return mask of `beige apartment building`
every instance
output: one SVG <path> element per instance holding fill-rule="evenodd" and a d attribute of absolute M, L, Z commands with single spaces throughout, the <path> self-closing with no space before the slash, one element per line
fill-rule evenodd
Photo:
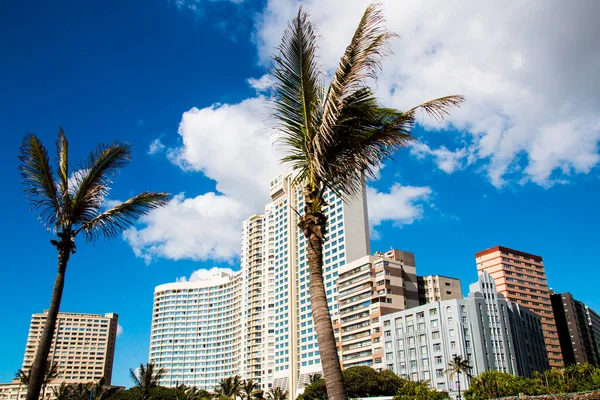
<path fill-rule="evenodd" d="M 118 325 L 118 315 L 114 313 L 108 313 L 103 316 L 99 314 L 65 313 L 59 313 L 49 355 L 49 362 L 58 364 L 58 377 L 50 382 L 47 386 L 44 398 L 54 398 L 51 388 L 64 382 L 68 384 L 79 383 L 95 382 L 104 377 L 107 385 L 111 384 L 112 372 Z M 47 315 L 46 312 L 32 315 L 22 368 L 27 374 L 33 364 Z M 16 379 L 12 383 L 0 385 L 0 399 L 18 399 L 25 396 L 26 388 L 21 386 Z"/>
<path fill-rule="evenodd" d="M 478 271 L 487 271 L 494 279 L 498 292 L 503 294 L 506 299 L 528 308 L 538 314 L 542 320 L 542 325 L 547 353 L 552 368 L 560 368 L 564 366 L 558 334 L 553 313 L 550 296 L 542 257 L 501 246 L 497 246 L 479 252 L 475 254 Z"/>
<path fill-rule="evenodd" d="M 384 369 L 380 317 L 398 311 L 419 305 L 415 259 L 413 253 L 396 250 L 390 251 L 360 258 L 339 268 L 337 282 L 339 319 L 335 318 L 333 322 L 339 353 L 343 368 L 360 365 L 367 365 L 379 370 Z"/>
<path fill-rule="evenodd" d="M 438 275 L 429 275 L 427 276 L 418 276 L 419 301 L 421 305 L 441 301 L 455 299 L 462 299 L 462 291 L 460 281 L 459 279 Z"/>

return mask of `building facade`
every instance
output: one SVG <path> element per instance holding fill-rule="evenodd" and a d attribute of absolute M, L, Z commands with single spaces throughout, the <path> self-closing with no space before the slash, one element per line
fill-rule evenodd
<path fill-rule="evenodd" d="M 473 376 L 490 369 L 515 374 L 530 374 L 532 366 L 538 369 L 544 369 L 543 361 L 538 365 L 534 363 L 545 358 L 545 351 L 540 317 L 533 313 L 528 313 L 526 317 L 538 322 L 529 330 L 530 324 L 521 322 L 519 333 L 537 337 L 537 347 L 528 348 L 516 344 L 523 339 L 515 337 L 512 322 L 520 316 L 514 313 L 501 294 L 497 294 L 493 279 L 483 272 L 478 281 L 470 286 L 470 293 L 468 299 L 457 299 L 435 302 L 387 315 L 382 317 L 383 347 L 385 368 L 393 370 L 401 377 L 415 381 L 428 380 L 435 389 L 453 392 L 457 390 L 456 377 L 452 382 L 445 371 L 455 355 L 460 355 L 471 363 Z M 537 352 L 531 364 L 527 361 L 528 367 L 520 371 L 519 359 L 529 360 L 530 355 L 527 351 Z M 461 374 L 460 385 L 462 389 L 468 388 L 468 378 Z"/>
<path fill-rule="evenodd" d="M 45 398 L 53 398 L 52 388 L 59 385 L 63 382 L 70 384 L 96 382 L 104 377 L 107 385 L 111 384 L 114 356 L 118 327 L 118 315 L 114 313 L 101 314 L 67 313 L 59 312 L 57 319 L 55 331 L 51 344 L 48 362 L 58 364 L 58 376 L 46 385 Z M 37 350 L 47 316 L 46 312 L 32 315 L 22 368 L 24 372 L 28 374 L 34 361 Z M 0 398 L 13 399 L 18 399 L 25 396 L 26 389 L 16 380 L 10 384 L 0 385 Z"/>
<path fill-rule="evenodd" d="M 600 368 L 600 316 L 595 312 L 583 303 L 574 299 L 572 295 L 568 293 L 552 294 L 551 297 L 552 305 L 557 327 L 563 357 L 565 365 L 588 363 Z"/>
<path fill-rule="evenodd" d="M 272 201 L 266 206 L 265 212 L 273 229 L 268 234 L 269 254 L 274 264 L 274 301 L 275 317 L 274 386 L 288 390 L 291 398 L 295 398 L 298 390 L 303 388 L 313 374 L 322 372 L 316 335 L 311 312 L 307 250 L 307 241 L 297 226 L 299 217 L 304 211 L 304 200 L 302 189 L 293 185 L 293 174 L 286 173 L 278 176 L 270 182 L 270 193 Z M 326 241 L 323 250 L 323 277 L 332 320 L 338 319 L 337 270 L 347 262 L 369 254 L 369 235 L 365 193 L 355 199 L 344 201 L 330 191 L 326 191 L 324 195 L 327 205 L 324 212 L 328 219 L 327 224 Z"/>
<path fill-rule="evenodd" d="M 263 390 L 267 390 L 272 386 L 274 367 L 274 262 L 273 236 L 274 226 L 271 213 L 268 209 L 265 215 L 253 215 L 242 223 L 241 273 L 242 283 L 241 291 L 242 297 L 242 357 L 241 376 L 247 379 L 253 379 Z"/>
<path fill-rule="evenodd" d="M 175 387 L 182 384 L 212 391 L 220 380 L 241 373 L 242 343 L 242 299 L 241 274 L 230 274 L 221 271 L 204 280 L 166 284 L 155 287 L 150 346 L 149 361 L 159 368 L 164 368 L 166 372 L 160 380 L 160 386 Z"/>
<path fill-rule="evenodd" d="M 462 298 L 462 293 L 461 284 L 459 279 L 438 275 L 430 275 L 426 276 L 418 276 L 418 286 L 419 300 L 421 305 L 437 301 L 441 301 L 453 299 L 458 299 Z"/>
<path fill-rule="evenodd" d="M 334 318 L 334 328 L 339 353 L 343 368 L 360 365 L 367 365 L 379 370 L 384 368 L 381 336 L 382 337 L 380 318 L 385 315 L 419 305 L 415 259 L 413 253 L 396 250 L 391 250 L 385 253 L 377 253 L 373 256 L 365 256 L 348 263 L 338 269 L 337 290 L 338 295 L 337 304 L 339 318 Z"/>
<path fill-rule="evenodd" d="M 564 367 L 560 343 L 552 309 L 549 291 L 542 257 L 535 255 L 504 247 L 498 246 L 476 253 L 477 271 L 487 271 L 494 279 L 498 290 L 508 300 L 523 306 L 537 313 L 542 319 L 546 347 L 551 368 L 560 368 Z"/>

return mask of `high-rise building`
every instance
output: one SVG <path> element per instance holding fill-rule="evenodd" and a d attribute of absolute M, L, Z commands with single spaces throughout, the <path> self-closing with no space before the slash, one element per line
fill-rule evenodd
<path fill-rule="evenodd" d="M 583 303 L 573 298 L 571 294 L 567 292 L 566 293 L 552 294 L 551 299 L 563 357 L 565 365 L 588 363 L 600 368 L 600 316 L 590 308 Z"/>
<path fill-rule="evenodd" d="M 268 255 L 274 263 L 274 301 L 275 317 L 274 386 L 285 388 L 290 394 L 290 398 L 295 398 L 297 390 L 304 387 L 311 375 L 322 371 L 316 335 L 311 312 L 307 251 L 307 240 L 297 226 L 299 215 L 303 215 L 304 199 L 302 188 L 293 185 L 293 174 L 288 173 L 280 175 L 270 182 L 270 193 L 272 201 L 266 207 L 266 214 L 272 229 L 268 233 Z M 327 224 L 326 241 L 323 250 L 323 278 L 330 311 L 334 320 L 338 318 L 337 292 L 336 288 L 338 269 L 347 262 L 369 254 L 368 226 L 365 193 L 355 199 L 342 200 L 334 193 L 328 190 L 324 194 L 327 205 L 324 212 L 328 219 Z"/>
<path fill-rule="evenodd" d="M 381 335 L 382 337 L 380 318 L 385 315 L 419 305 L 416 281 L 416 268 L 414 254 L 398 250 L 391 250 L 385 253 L 377 253 L 373 256 L 365 256 L 338 268 L 337 290 L 338 296 L 337 303 L 340 318 L 334 318 L 334 328 L 340 356 L 343 368 L 360 365 L 367 365 L 379 370 L 384 369 Z"/>
<path fill-rule="evenodd" d="M 494 279 L 498 290 L 508 300 L 523 306 L 537 313 L 542 319 L 546 347 L 551 368 L 560 368 L 564 366 L 558 334 L 553 314 L 548 286 L 542 257 L 505 247 L 497 246 L 475 254 L 478 271 L 487 271 Z"/>
<path fill-rule="evenodd" d="M 459 279 L 438 275 L 430 275 L 426 276 L 418 276 L 418 288 L 420 304 L 432 303 L 436 301 L 442 301 L 452 299 L 458 299 L 462 298 L 462 291 L 460 281 Z"/>
<path fill-rule="evenodd" d="M 242 279 L 242 319 L 243 323 L 242 340 L 242 362 L 241 375 L 246 379 L 252 379 L 265 391 L 272 387 L 274 367 L 274 326 L 274 251 L 273 247 L 274 237 L 274 226 L 271 212 L 268 208 L 265 215 L 253 215 L 242 223 L 241 275 Z"/>
<path fill-rule="evenodd" d="M 455 354 L 459 355 L 470 362 L 473 376 L 490 369 L 518 375 L 530 375 L 532 369 L 542 370 L 547 366 L 540 316 L 525 309 L 520 309 L 521 313 L 515 312 L 514 305 L 506 301 L 502 295 L 496 292 L 494 281 L 487 273 L 483 272 L 478 281 L 470 286 L 470 292 L 467 299 L 456 299 L 434 302 L 383 316 L 381 326 L 383 333 L 382 343 L 385 368 L 392 370 L 402 377 L 413 381 L 426 380 L 434 388 L 453 392 L 457 390 L 456 377 L 451 381 L 446 371 Z M 461 389 L 467 389 L 469 380 L 463 373 L 460 378 Z M 531 347 L 523 346 L 523 336 L 516 337 L 514 333 L 527 336 Z M 512 327 L 518 320 L 518 326 Z"/>
<path fill-rule="evenodd" d="M 180 282 L 161 285 L 155 288 L 150 344 L 149 361 L 155 364 L 157 368 L 164 368 L 166 372 L 160 380 L 160 386 L 175 387 L 182 384 L 212 391 L 220 380 L 241 373 L 242 307 L 241 274 L 229 274 L 221 271 L 203 280 Z"/>
<path fill-rule="evenodd" d="M 53 398 L 52 388 L 59 385 L 63 382 L 70 384 L 96 382 L 104 377 L 107 385 L 111 384 L 114 356 L 118 327 L 118 315 L 114 313 L 108 313 L 103 316 L 99 314 L 92 314 L 59 312 L 57 318 L 55 332 L 52 339 L 48 362 L 57 364 L 58 370 L 58 376 L 46 385 L 45 398 Z M 32 315 L 22 369 L 28 375 L 34 360 L 47 316 L 46 312 Z M 24 396 L 27 388 L 21 386 L 17 380 L 11 384 L 0 385 L 0 398 L 18 399 Z"/>

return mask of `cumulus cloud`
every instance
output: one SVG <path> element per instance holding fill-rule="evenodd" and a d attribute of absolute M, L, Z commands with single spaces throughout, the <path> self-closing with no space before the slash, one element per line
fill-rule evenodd
<path fill-rule="evenodd" d="M 116 330 L 117 337 L 121 336 L 123 333 L 123 328 L 119 322 L 117 326 L 117 332 Z"/>
<path fill-rule="evenodd" d="M 428 99 L 450 94 L 464 94 L 467 98 L 466 105 L 454 112 L 446 122 L 469 133 L 467 148 L 431 150 L 437 165 L 447 173 L 467 165 L 468 156 L 472 154 L 472 162 L 479 160 L 492 184 L 501 188 L 515 171 L 520 182 L 530 181 L 545 186 L 568 179 L 571 174 L 588 172 L 599 163 L 600 117 L 600 80 L 596 79 L 600 66 L 600 47 L 595 39 L 600 36 L 600 8 L 595 0 L 586 0 L 570 3 L 559 0 L 507 3 L 472 0 L 460 1 L 436 1 L 428 6 L 417 0 L 397 1 L 383 1 L 388 28 L 402 35 L 402 39 L 393 43 L 394 55 L 387 59 L 376 87 L 378 96 L 385 105 L 405 110 Z M 321 61 L 330 72 L 335 67 L 369 0 L 332 0 L 327 2 L 303 0 L 321 34 L 320 46 Z M 269 0 L 257 26 L 257 40 L 260 59 L 267 65 L 286 24 L 297 12 L 297 3 L 284 0 Z M 427 127 L 437 129 L 444 126 L 424 118 L 420 122 Z"/>
<path fill-rule="evenodd" d="M 436 149 L 432 149 L 426 143 L 416 142 L 410 146 L 410 154 L 419 159 L 424 159 L 430 156 L 433 157 L 438 168 L 447 173 L 450 174 L 458 170 L 464 169 L 468 165 L 475 161 L 475 158 L 472 153 L 471 150 L 465 147 L 454 150 L 455 151 L 449 150 L 444 146 Z"/>
<path fill-rule="evenodd" d="M 376 228 L 385 221 L 390 221 L 396 226 L 411 224 L 415 221 L 422 218 L 424 212 L 423 203 L 427 201 L 433 191 L 429 187 L 403 186 L 399 184 L 394 184 L 388 193 L 379 191 L 371 187 L 367 187 L 368 209 L 369 220 L 373 236 L 377 239 L 379 236 Z"/>
<path fill-rule="evenodd" d="M 264 92 L 269 90 L 273 88 L 274 83 L 273 78 L 270 74 L 266 74 L 264 75 L 258 79 L 254 78 L 249 78 L 247 81 L 250 86 L 259 92 Z"/>
<path fill-rule="evenodd" d="M 230 275 L 237 273 L 231 269 L 227 268 L 214 267 L 210 269 L 200 269 L 195 271 L 191 274 L 189 278 L 185 277 L 186 276 L 181 277 L 176 280 L 178 282 L 192 282 L 209 280 L 215 277 L 220 277 L 222 273 Z"/>
<path fill-rule="evenodd" d="M 166 147 L 162 142 L 160 138 L 156 138 L 150 143 L 149 148 L 147 154 L 153 155 L 154 154 L 164 151 Z"/>
<path fill-rule="evenodd" d="M 162 257 L 175 260 L 185 259 L 198 260 L 210 260 L 232 261 L 239 252 L 240 242 L 240 222 L 247 216 L 239 200 L 226 196 L 211 192 L 192 198 L 185 198 L 184 194 L 179 194 L 165 207 L 153 211 L 140 219 L 142 227 L 134 227 L 124 232 L 124 237 L 133 249 L 136 256 L 143 258 L 148 265 L 155 257 Z"/>

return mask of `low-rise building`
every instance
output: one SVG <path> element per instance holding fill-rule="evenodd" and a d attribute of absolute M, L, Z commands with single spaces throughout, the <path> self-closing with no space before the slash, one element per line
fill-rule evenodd
<path fill-rule="evenodd" d="M 456 391 L 456 379 L 451 382 L 445 371 L 455 355 L 460 355 L 471 363 L 473 376 L 490 369 L 518 375 L 529 375 L 532 368 L 544 370 L 547 364 L 540 318 L 534 313 L 521 309 L 515 312 L 513 306 L 497 293 L 493 279 L 486 273 L 482 273 L 478 281 L 470 286 L 470 293 L 468 299 L 455 299 L 435 302 L 386 315 L 382 317 L 384 365 L 405 379 L 429 381 L 431 386 L 439 390 Z M 518 327 L 518 334 L 529 336 L 533 344 L 529 347 L 518 344 L 523 338 L 514 336 L 517 330 L 511 329 L 513 323 Z M 468 378 L 461 374 L 460 382 L 463 389 L 468 387 Z M 527 322 L 514 323 L 522 314 L 526 315 Z M 528 361 L 520 364 L 519 359 Z"/>

